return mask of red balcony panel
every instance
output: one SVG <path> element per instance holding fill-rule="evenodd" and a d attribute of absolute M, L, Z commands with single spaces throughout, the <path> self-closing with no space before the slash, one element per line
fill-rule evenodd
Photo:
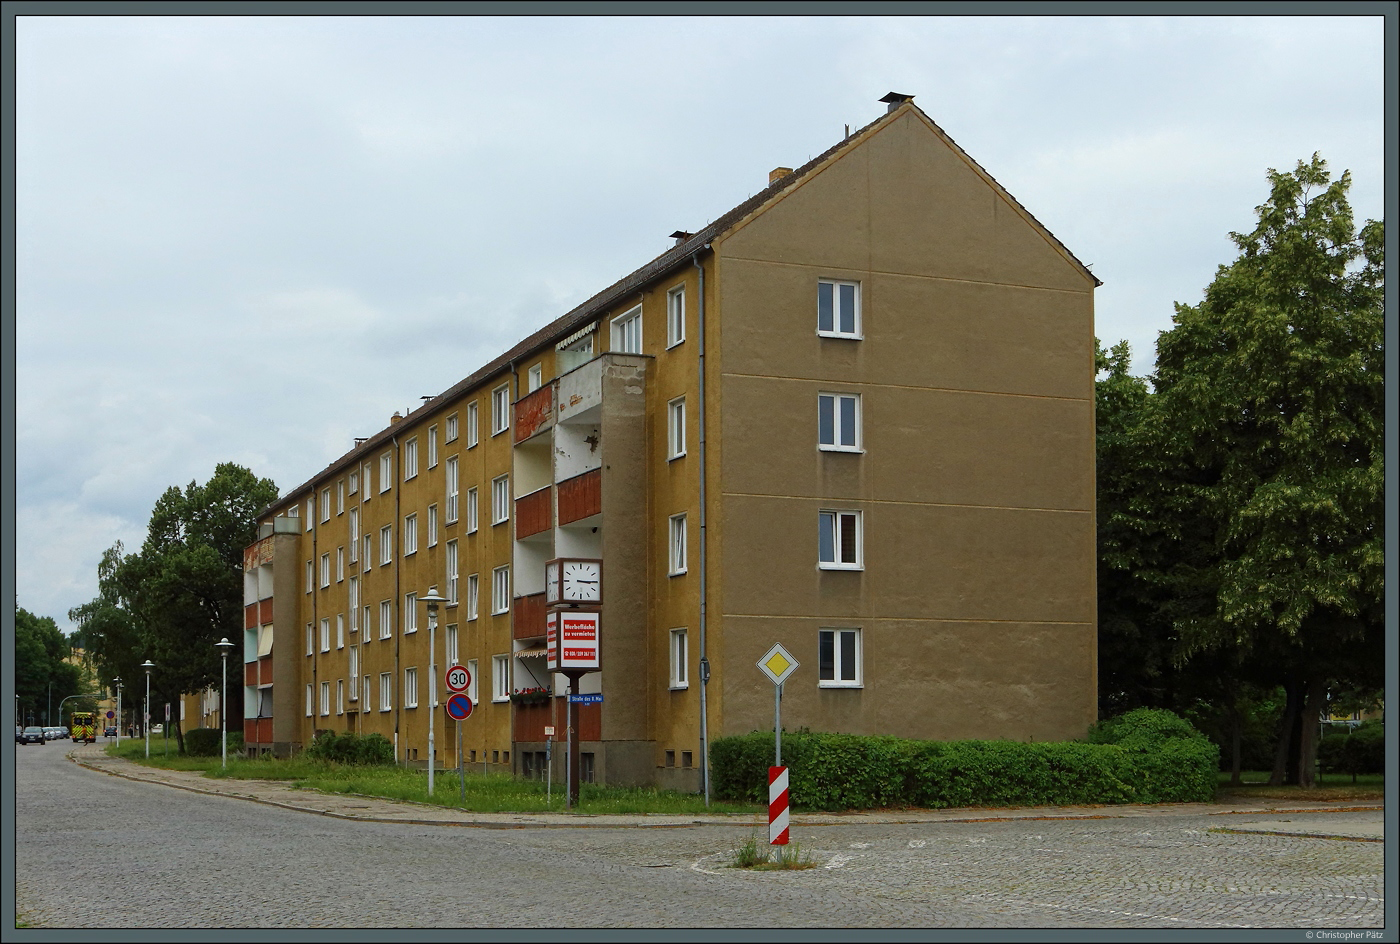
<path fill-rule="evenodd" d="M 273 623 L 273 600 L 270 596 L 267 600 L 260 601 L 260 610 L 259 618 L 261 626 Z"/>
<path fill-rule="evenodd" d="M 558 484 L 559 525 L 563 525 L 601 513 L 601 469 L 594 469 L 566 480 Z"/>
<path fill-rule="evenodd" d="M 519 639 L 542 637 L 546 636 L 546 611 L 545 596 L 543 592 L 514 598 L 512 609 L 512 638 Z"/>
<path fill-rule="evenodd" d="M 555 738 L 557 742 L 567 743 L 567 707 L 565 697 L 556 697 L 549 703 L 534 705 L 513 705 L 513 740 L 521 742 L 541 742 L 545 740 L 544 726 L 552 724 L 555 728 Z M 601 705 L 574 705 L 575 724 L 581 741 L 601 741 Z"/>
<path fill-rule="evenodd" d="M 271 656 L 265 656 L 259 659 L 259 684 L 271 684 L 273 681 L 273 662 Z"/>
<path fill-rule="evenodd" d="M 258 664 L 255 662 L 244 663 L 244 686 L 254 686 L 258 684 Z"/>
<path fill-rule="evenodd" d="M 523 442 L 545 427 L 553 418 L 553 384 L 546 384 L 517 401 L 514 405 L 515 443 Z"/>
<path fill-rule="evenodd" d="M 271 744 L 273 741 L 273 718 L 258 718 L 257 723 L 258 743 Z"/>
<path fill-rule="evenodd" d="M 259 607 L 257 603 L 253 603 L 245 606 L 245 629 L 252 629 L 258 626 L 258 619 Z"/>
<path fill-rule="evenodd" d="M 545 487 L 520 498 L 515 501 L 515 520 L 516 538 L 520 539 L 549 530 L 551 526 L 552 487 Z"/>
<path fill-rule="evenodd" d="M 251 744 L 257 742 L 258 723 L 256 719 L 245 719 L 243 723 L 243 732 L 245 744 Z"/>

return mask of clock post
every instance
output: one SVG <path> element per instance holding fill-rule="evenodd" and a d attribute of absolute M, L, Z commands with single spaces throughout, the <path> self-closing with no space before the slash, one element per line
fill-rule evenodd
<path fill-rule="evenodd" d="M 546 562 L 547 648 L 548 669 L 566 676 L 570 682 L 567 700 L 566 806 L 571 809 L 579 800 L 579 736 L 574 720 L 574 705 L 583 701 L 600 702 L 603 696 L 581 696 L 578 690 L 580 677 L 591 672 L 600 671 L 600 645 L 602 561 L 597 559 L 561 558 Z"/>

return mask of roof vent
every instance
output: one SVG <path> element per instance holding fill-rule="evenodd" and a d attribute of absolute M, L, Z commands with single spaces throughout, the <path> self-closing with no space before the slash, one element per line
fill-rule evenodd
<path fill-rule="evenodd" d="M 694 235 L 693 233 L 681 230 L 678 230 L 669 235 L 675 239 L 675 245 L 679 246 Z"/>
<path fill-rule="evenodd" d="M 880 99 L 881 102 L 887 103 L 887 113 L 894 111 L 903 103 L 912 101 L 914 96 L 892 91 Z"/>
<path fill-rule="evenodd" d="M 771 186 L 782 178 L 787 176 L 793 173 L 793 169 L 789 167 L 782 167 L 780 166 L 770 171 L 768 184 Z"/>

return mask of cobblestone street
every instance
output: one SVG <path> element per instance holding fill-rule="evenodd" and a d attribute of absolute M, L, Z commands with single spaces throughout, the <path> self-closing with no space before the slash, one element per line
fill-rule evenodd
<path fill-rule="evenodd" d="M 1380 810 L 1269 812 L 1261 810 L 1102 808 L 1075 818 L 1047 818 L 1047 811 L 1020 811 L 1021 819 L 1002 811 L 943 811 L 941 816 L 795 818 L 792 835 L 819 867 L 795 872 L 749 872 L 728 868 L 734 849 L 756 829 L 752 822 L 666 820 L 673 828 L 634 828 L 663 821 L 640 817 L 592 818 L 585 829 L 481 819 L 477 827 L 395 818 L 405 806 L 358 798 L 321 798 L 270 787 L 255 802 L 126 778 L 110 760 L 101 762 L 112 775 L 69 761 L 70 745 L 17 748 L 17 891 L 20 916 L 35 927 L 807 927 L 1381 928 L 1383 923 L 1383 850 Z M 90 884 L 68 881 L 73 874 L 115 875 L 118 861 L 150 891 L 93 897 Z M 326 815 L 274 806 L 291 801 Z M 101 745 L 76 751 L 96 760 Z"/>

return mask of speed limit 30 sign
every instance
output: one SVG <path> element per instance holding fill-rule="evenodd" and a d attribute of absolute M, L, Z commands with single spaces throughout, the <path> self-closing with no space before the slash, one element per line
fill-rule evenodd
<path fill-rule="evenodd" d="M 469 689 L 471 682 L 471 675 L 468 669 L 461 665 L 453 665 L 447 671 L 445 677 L 446 688 L 451 692 L 458 693 L 465 692 Z"/>

